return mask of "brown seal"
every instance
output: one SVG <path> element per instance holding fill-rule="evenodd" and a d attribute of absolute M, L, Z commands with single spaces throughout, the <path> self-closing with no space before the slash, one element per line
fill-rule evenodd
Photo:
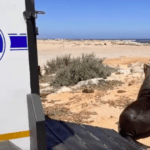
<path fill-rule="evenodd" d="M 136 141 L 137 139 L 144 138 L 150 136 L 150 66 L 146 64 L 144 64 L 144 68 L 145 78 L 141 87 L 138 95 L 137 100 L 132 103 L 127 107 L 124 110 L 121 114 L 119 119 L 119 123 L 118 128 L 120 135 L 122 136 L 131 142 L 137 147 L 140 149 L 145 149 L 150 148 L 150 147 L 147 146 Z"/>

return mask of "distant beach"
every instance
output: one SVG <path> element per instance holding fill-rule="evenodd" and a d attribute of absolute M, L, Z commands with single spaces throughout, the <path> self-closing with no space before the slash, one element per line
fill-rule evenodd
<path fill-rule="evenodd" d="M 76 41 L 84 41 L 88 40 L 93 41 L 129 41 L 141 43 L 149 44 L 150 43 L 150 39 L 58 39 L 46 38 L 40 39 L 40 38 L 37 40 L 57 40 L 55 41 L 59 40 L 63 40 Z"/>
<path fill-rule="evenodd" d="M 81 39 L 69 38 L 62 38 L 63 41 L 64 40 L 73 40 L 77 41 L 86 40 L 100 40 L 104 41 L 107 40 L 105 41 L 110 40 L 114 40 L 112 41 L 121 40 L 119 41 L 126 40 L 134 41 L 141 42 L 146 42 L 150 43 L 150 39 L 87 39 L 89 38 L 85 39 Z M 38 40 L 62 40 L 58 38 L 57 38 L 38 38 Z"/>
<path fill-rule="evenodd" d="M 57 57 L 58 56 L 64 55 L 67 54 L 71 54 L 73 58 L 74 57 L 77 57 L 82 55 L 82 53 L 95 53 L 96 57 L 103 58 L 109 58 L 107 59 L 114 58 L 118 58 L 122 56 L 131 57 L 150 57 L 150 43 L 146 43 L 144 42 L 149 42 L 150 40 L 139 39 L 137 40 L 115 40 L 117 39 L 109 40 L 103 40 L 105 39 L 97 40 L 87 40 L 79 39 L 81 40 L 61 39 L 45 39 L 39 40 L 38 38 L 37 42 L 38 52 L 39 55 L 38 56 L 39 65 L 42 66 L 49 60 Z"/>

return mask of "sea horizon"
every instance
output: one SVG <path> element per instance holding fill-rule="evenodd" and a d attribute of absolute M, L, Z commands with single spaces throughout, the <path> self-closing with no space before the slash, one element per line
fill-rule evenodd
<path fill-rule="evenodd" d="M 122 39 L 124 38 L 116 39 L 97 39 L 83 38 L 82 39 L 78 38 L 37 38 L 37 40 L 71 40 L 80 41 L 84 40 L 82 41 L 87 40 L 125 40 L 134 41 L 140 43 L 150 43 L 150 39 L 132 39 L 126 38 Z"/>

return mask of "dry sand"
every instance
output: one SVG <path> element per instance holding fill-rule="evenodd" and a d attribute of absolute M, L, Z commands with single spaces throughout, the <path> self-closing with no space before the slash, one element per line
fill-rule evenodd
<path fill-rule="evenodd" d="M 133 57 L 150 57 L 150 46 L 137 46 L 123 45 L 111 44 L 111 42 L 107 41 L 92 41 L 88 40 L 82 41 L 72 41 L 62 40 L 58 41 L 54 40 L 48 40 L 42 41 L 44 40 L 38 40 L 37 44 L 38 50 L 38 55 L 39 65 L 42 66 L 46 63 L 46 61 L 61 55 L 69 54 L 73 57 L 81 56 L 82 53 L 86 53 L 87 54 L 91 53 L 95 53 L 97 57 L 102 58 L 118 58 L 122 56 Z M 105 42 L 108 45 L 104 45 Z"/>
<path fill-rule="evenodd" d="M 142 79 L 139 73 L 132 75 L 116 75 L 116 79 L 121 79 L 125 84 L 119 86 L 112 90 L 107 91 L 107 93 L 100 91 L 94 91 L 94 93 L 89 93 L 87 94 L 80 91 L 77 93 L 64 93 L 53 95 L 48 95 L 47 98 L 50 102 L 43 102 L 43 106 L 52 108 L 57 107 L 61 107 L 68 108 L 72 113 L 76 113 L 75 118 L 79 118 L 83 115 L 87 118 L 85 122 L 90 125 L 108 128 L 118 131 L 117 123 L 119 118 L 120 113 L 123 111 L 123 108 L 118 106 L 126 105 L 126 102 L 130 102 L 135 101 L 140 87 L 142 83 Z M 110 65 L 115 66 L 119 65 L 123 68 L 128 68 L 127 65 L 131 63 L 139 62 L 146 63 L 150 60 L 150 46 L 143 46 L 145 45 L 140 46 L 118 45 L 113 44 L 108 41 L 62 41 L 47 40 L 45 41 L 39 40 L 38 45 L 39 65 L 43 66 L 47 60 L 54 58 L 58 55 L 59 56 L 66 54 L 72 54 L 73 57 L 79 56 L 83 53 L 90 53 L 94 52 L 96 55 L 96 57 L 103 58 L 109 58 L 104 61 L 104 63 Z M 139 141 L 145 144 L 150 146 L 150 136 L 149 138 L 141 139 Z M 61 119 L 65 121 L 66 120 L 70 119 L 64 115 Z M 91 114 L 86 115 L 81 111 L 87 112 L 91 112 Z M 126 92 L 120 93 L 116 92 L 119 90 L 122 90 Z M 131 84 L 129 87 L 129 82 Z M 106 43 L 106 45 L 103 44 Z"/>

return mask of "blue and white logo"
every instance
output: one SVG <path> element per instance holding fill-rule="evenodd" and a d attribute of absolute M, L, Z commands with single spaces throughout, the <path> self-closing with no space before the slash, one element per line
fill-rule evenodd
<path fill-rule="evenodd" d="M 21 50 L 28 50 L 27 45 L 27 38 L 26 34 L 23 33 L 18 35 L 16 34 L 11 33 L 10 35 L 9 33 L 10 43 L 11 41 L 10 49 L 11 51 L 15 51 L 18 50 L 16 51 Z"/>
<path fill-rule="evenodd" d="M 1 30 L 0 31 L 0 61 L 3 57 L 5 52 L 6 44 L 4 36 Z"/>
<path fill-rule="evenodd" d="M 10 39 L 10 51 L 21 51 L 28 50 L 27 41 L 27 35 L 24 33 L 18 34 L 10 33 L 12 34 L 8 34 L 8 35 Z M 2 31 L 0 29 L 0 59 L 1 61 L 5 53 L 6 47 L 6 43 L 4 35 Z"/>

